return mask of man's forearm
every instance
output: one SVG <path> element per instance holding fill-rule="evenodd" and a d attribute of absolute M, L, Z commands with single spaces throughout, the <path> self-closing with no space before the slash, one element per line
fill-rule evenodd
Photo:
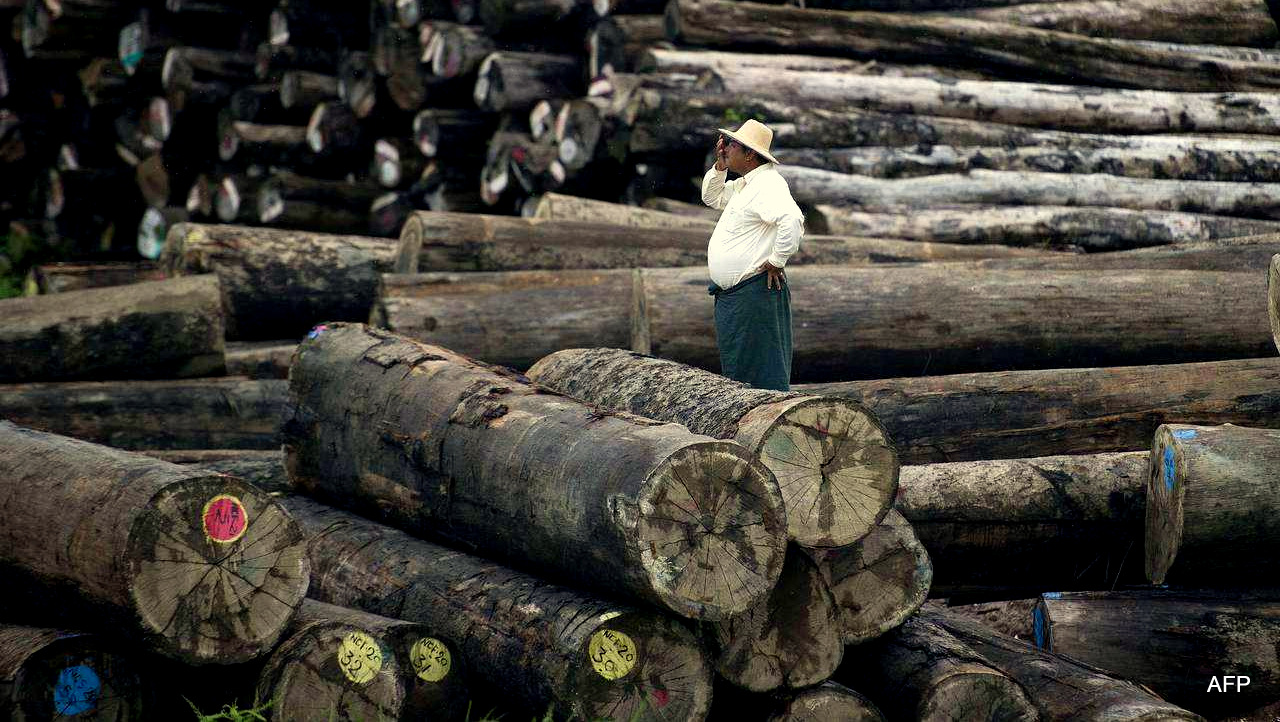
<path fill-rule="evenodd" d="M 726 185 L 727 171 L 719 170 L 713 166 L 704 176 L 701 198 L 704 204 L 715 209 L 721 209 L 724 205 L 723 198 Z"/>

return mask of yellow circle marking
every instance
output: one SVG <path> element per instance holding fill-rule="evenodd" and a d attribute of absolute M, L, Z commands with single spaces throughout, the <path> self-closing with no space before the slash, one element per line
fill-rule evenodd
<path fill-rule="evenodd" d="M 347 678 L 355 684 L 364 685 L 374 679 L 382 667 L 382 652 L 377 642 L 367 634 L 356 630 L 346 635 L 341 644 L 337 656 L 339 667 Z"/>
<path fill-rule="evenodd" d="M 634 668 L 637 657 L 637 648 L 631 638 L 623 632 L 607 629 L 601 629 L 593 634 L 588 644 L 588 654 L 593 667 L 598 674 L 609 680 L 617 680 L 627 675 Z"/>
<path fill-rule="evenodd" d="M 428 682 L 439 682 L 450 673 L 452 661 L 448 647 L 440 640 L 429 637 L 424 637 L 416 641 L 411 648 L 411 664 L 418 677 Z"/>

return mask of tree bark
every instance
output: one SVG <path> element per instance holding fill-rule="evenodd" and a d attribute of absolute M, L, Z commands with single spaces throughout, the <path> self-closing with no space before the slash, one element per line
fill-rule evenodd
<path fill-rule="evenodd" d="M 470 110 L 432 109 L 421 110 L 415 117 L 413 127 L 414 136 L 419 149 L 425 157 L 450 159 L 482 157 L 489 139 L 496 129 L 497 121 L 493 114 Z"/>
<path fill-rule="evenodd" d="M 57 719 L 62 716 L 127 721 L 139 720 L 154 712 L 149 704 L 150 695 L 133 660 L 111 643 L 92 635 L 61 630 L 3 624 L 0 628 L 0 686 L 4 691 L 0 704 L 0 714 L 11 720 Z"/>
<path fill-rule="evenodd" d="M 672 199 L 656 196 L 646 200 L 641 207 L 649 208 L 677 215 L 697 217 L 711 222 L 712 226 L 717 221 L 721 212 L 701 204 L 686 203 Z"/>
<path fill-rule="evenodd" d="M 936 624 L 918 615 L 869 646 L 857 650 L 856 664 L 843 667 L 835 681 L 843 683 L 858 683 L 869 692 L 875 690 L 870 699 L 891 718 L 946 722 L 963 719 L 1036 721 L 1041 717 L 1023 687 L 995 667 L 980 654 Z"/>
<path fill-rule="evenodd" d="M 907 62 L 936 62 L 943 65 L 967 64 L 981 68 L 996 68 L 1012 76 L 1068 78 L 1082 86 L 1114 85 L 1136 88 L 1216 93 L 1274 90 L 1280 75 L 1271 63 L 1217 57 L 1182 48 L 1166 50 L 1124 41 L 967 18 L 806 9 L 753 3 L 747 6 L 725 0 L 672 0 L 666 11 L 668 37 L 674 41 L 713 48 L 748 44 L 762 51 L 823 54 Z M 743 79 L 760 75 L 746 70 L 739 75 Z M 858 84 L 862 78 L 846 76 L 843 80 Z M 955 87 L 954 94 L 965 94 L 965 88 Z"/>
<path fill-rule="evenodd" d="M 1036 644 L 1036 625 L 1033 619 L 1035 609 L 1039 601 L 1039 597 L 969 604 L 948 605 L 945 600 L 930 600 L 923 608 L 928 609 L 939 608 L 948 615 L 957 616 L 976 623 L 994 632 L 1030 644 Z"/>
<path fill-rule="evenodd" d="M 497 47 L 492 38 L 473 26 L 452 23 L 430 22 L 423 35 L 429 33 L 429 39 L 424 42 L 424 62 L 429 61 L 431 70 L 435 75 L 444 78 L 453 78 L 475 75 L 486 57 L 496 51 Z"/>
<path fill-rule="evenodd" d="M 263 43 L 257 47 L 255 61 L 255 75 L 261 80 L 281 80 L 287 71 L 304 71 L 328 74 L 333 74 L 340 62 L 340 56 L 336 49 L 300 46 L 296 45 Z"/>
<path fill-rule="evenodd" d="M 1093 453 L 1147 449 L 1160 423 L 1181 422 L 1209 425 L 1227 423 L 1262 426 L 1275 422 L 1275 409 L 1280 408 L 1280 359 L 1273 358 L 1133 367 L 1030 370 L 874 380 L 792 386 L 797 392 L 821 396 L 843 396 L 863 404 L 883 422 L 904 464 Z"/>
<path fill-rule="evenodd" d="M 1137 684 L 1108 676 L 1101 670 L 1070 658 L 1040 651 L 1023 642 L 1010 639 L 953 615 L 930 611 L 920 614 L 921 618 L 944 629 L 977 652 L 1024 687 L 1044 719 L 1068 722 L 1138 722 L 1157 719 L 1175 722 L 1204 722 L 1202 717 L 1164 701 Z"/>
<path fill-rule="evenodd" d="M 105 287 L 120 286 L 164 279 L 164 274 L 153 262 L 147 261 L 131 262 L 93 263 L 87 262 L 60 262 L 38 265 L 32 269 L 34 280 L 40 294 L 51 294 Z"/>
<path fill-rule="evenodd" d="M 1280 350 L 1280 254 L 1273 255 L 1268 266 L 1268 314 L 1273 340 L 1278 350 Z"/>
<path fill-rule="evenodd" d="M 635 597 L 689 617 L 715 620 L 745 610 L 769 592 L 782 567 L 786 523 L 780 494 L 770 472 L 740 446 L 691 433 L 681 427 L 628 416 L 614 416 L 556 396 L 448 351 L 356 324 L 318 327 L 300 347 L 289 375 L 293 411 L 284 426 L 290 476 L 303 489 L 337 499 L 411 529 L 455 540 L 530 568 Z M 411 406 L 387 405 L 406 394 L 421 400 Z M 590 556 L 565 557 L 563 549 L 592 548 Z M 424 447 L 422 433 L 437 441 Z"/>
<path fill-rule="evenodd" d="M 484 111 L 494 112 L 526 110 L 542 99 L 579 97 L 585 93 L 578 59 L 572 56 L 502 51 L 487 55 L 479 67 L 473 96 L 477 107 Z"/>
<path fill-rule="evenodd" d="M 250 164 L 293 166 L 300 163 L 303 156 L 309 152 L 306 143 L 306 126 L 259 125 L 237 121 L 232 121 L 223 128 L 219 149 L 219 156 L 222 161 Z"/>
<path fill-rule="evenodd" d="M 1266 233 L 1280 233 L 1280 222 L 1204 214 L 1089 206 L 979 206 L 949 209 L 893 209 L 889 212 L 866 212 L 854 207 L 819 204 L 816 209 L 825 233 L 943 243 L 993 243 L 1014 246 L 1075 246 L 1091 251 L 1110 251 L 1195 242 L 1207 242 Z"/>
<path fill-rule="evenodd" d="M 862 268 L 796 266 L 787 270 L 794 308 L 793 382 L 808 382 L 998 370 L 1155 364 L 1273 356 L 1276 347 L 1268 329 L 1262 280 L 1255 274 L 1188 271 L 975 271 L 953 264 L 921 264 L 913 266 Z M 642 271 L 646 320 L 633 331 L 633 349 L 712 371 L 720 367 L 710 300 L 704 296 L 705 269 L 650 269 Z M 648 348 L 636 342 L 648 335 Z"/>
<path fill-rule="evenodd" d="M 1272 553 L 1280 542 L 1280 533 L 1268 518 L 1280 511 L 1280 481 L 1272 471 L 1280 440 L 1280 432 L 1227 425 L 1215 427 L 1165 423 L 1156 430 L 1151 450 L 1146 512 L 1146 573 L 1153 584 L 1163 584 L 1170 575 L 1176 583 L 1206 583 L 1226 588 L 1256 585 L 1255 571 L 1265 579 L 1277 568 Z"/>
<path fill-rule="evenodd" d="M 910 522 L 933 563 L 935 594 L 943 595 L 949 587 L 1019 587 L 1033 591 L 1090 588 L 1143 581 L 1139 570 L 1147 462 L 1143 451 L 1089 455 L 946 463 L 904 467 L 897 509 Z"/>
<path fill-rule="evenodd" d="M 531 218 L 592 222 L 643 228 L 674 228 L 697 229 L 709 235 L 715 225 L 715 220 L 700 217 L 686 216 L 651 209 L 556 193 L 547 193 L 537 198 Z"/>
<path fill-rule="evenodd" d="M 814 204 L 855 203 L 860 208 L 870 211 L 900 207 L 927 208 L 959 204 L 1058 206 L 1095 206 L 1144 210 L 1173 211 L 1280 220 L 1280 183 L 1250 183 L 1129 178 L 1103 174 L 1068 174 L 1060 173 L 974 170 L 964 174 L 947 174 L 905 179 L 880 179 L 786 165 L 778 167 L 797 202 Z"/>
<path fill-rule="evenodd" d="M 820 685 L 800 692 L 789 699 L 769 717 L 769 722 L 884 722 L 884 717 L 876 706 L 866 697 L 843 685 L 829 681 Z"/>
<path fill-rule="evenodd" d="M 287 386 L 284 382 L 218 378 L 174 381 L 77 382 L 0 385 L 0 415 L 16 423 L 124 449 L 256 449 L 279 448 L 279 427 L 287 397 Z"/>
<path fill-rule="evenodd" d="M 636 61 L 637 72 L 652 73 L 685 73 L 698 74 L 708 71 L 754 71 L 758 72 L 789 71 L 827 72 L 847 74 L 893 77 L 918 77 L 957 80 L 994 80 L 994 76 L 977 70 L 916 64 L 909 65 L 885 63 L 875 59 L 857 59 L 816 55 L 776 54 L 708 50 L 669 49 L 660 47 L 647 47 Z"/>
<path fill-rule="evenodd" d="M 279 449 L 259 450 L 217 449 L 178 450 L 152 450 L 139 451 L 148 456 L 177 464 L 198 466 L 204 469 L 236 477 L 268 493 L 279 495 L 293 493 L 294 489 L 286 470 L 283 453 Z"/>
<path fill-rule="evenodd" d="M 0 382 L 13 383 L 47 380 L 186 377 L 222 373 L 225 367 L 223 317 L 218 279 L 212 275 L 65 292 L 57 295 L 0 300 L 0 313 L 6 320 L 0 335 Z"/>
<path fill-rule="evenodd" d="M 216 273 L 221 281 L 229 340 L 261 340 L 299 337 L 317 323 L 329 320 L 366 320 L 376 297 L 379 274 L 390 270 L 396 243 L 386 239 L 358 236 L 342 236 L 271 229 L 187 224 L 172 227 L 161 264 L 169 274 Z"/>
<path fill-rule="evenodd" d="M 335 715 L 349 719 L 463 719 L 470 696 L 458 647 L 437 637 L 427 625 L 399 620 L 312 600 L 305 600 L 284 641 L 270 655 L 257 684 L 257 700 L 270 703 L 273 717 L 292 720 L 323 720 Z"/>
<path fill-rule="evenodd" d="M 682 425 L 698 434 L 734 441 L 753 452 L 775 476 L 786 503 L 788 536 L 804 547 L 839 547 L 854 543 L 869 533 L 888 513 L 897 491 L 898 463 L 892 444 L 877 420 L 860 405 L 791 393 L 755 389 L 712 373 L 618 349 L 575 349 L 556 352 L 535 364 L 526 374 L 535 383 L 606 409 Z"/>
<path fill-rule="evenodd" d="M 892 509 L 867 535 L 853 544 L 842 548 L 809 550 L 834 596 L 838 609 L 840 634 L 844 644 L 859 644 L 879 637 L 898 627 L 919 609 L 930 592 L 933 574 L 930 558 L 910 524 L 898 511 Z"/>
<path fill-rule="evenodd" d="M 962 17 L 1059 31 L 1094 37 L 1122 38 L 1224 46 L 1272 47 L 1277 39 L 1277 29 L 1263 0 L 1127 0 L 1123 5 L 1101 0 L 1059 0 L 1051 2 L 1029 3 L 997 8 L 972 9 L 948 13 L 948 17 Z"/>
<path fill-rule="evenodd" d="M 1085 592 L 1042 595 L 1034 612 L 1038 632 L 1036 646 L 1108 670 L 1121 677 L 1138 680 L 1174 704 L 1218 717 L 1230 714 L 1242 714 L 1273 701 L 1280 695 L 1280 665 L 1273 651 L 1280 638 L 1280 603 L 1218 592 L 1190 593 L 1147 590 L 1135 592 Z M 1211 683 L 1223 675 L 1244 675 L 1251 679 L 1247 687 L 1227 695 L 1212 688 Z"/>
<path fill-rule="evenodd" d="M 780 577 L 770 593 L 750 609 L 713 625 L 710 631 L 716 652 L 715 669 L 721 677 L 742 688 L 757 692 L 772 692 L 810 687 L 829 678 L 839 666 L 844 653 L 836 601 L 817 565 L 798 547 L 792 544 L 788 548 Z"/>
<path fill-rule="evenodd" d="M 280 104 L 285 108 L 313 108 L 320 103 L 335 101 L 339 96 L 339 85 L 337 76 L 302 70 L 289 70 L 282 74 L 279 87 Z"/>
<path fill-rule="evenodd" d="M 474 682 L 541 715 L 550 703 L 557 717 L 635 719 L 642 721 L 703 719 L 710 705 L 711 671 L 699 644 L 686 628 L 663 615 L 611 603 L 531 577 L 466 554 L 437 546 L 348 513 L 332 509 L 298 496 L 282 500 L 307 535 L 315 572 L 311 595 L 323 601 L 424 624 L 459 648 Z M 625 659 L 624 645 L 639 652 Z"/>
<path fill-rule="evenodd" d="M 254 658 L 273 648 L 306 593 L 309 568 L 301 531 L 272 498 L 231 477 L 190 470 L 150 458 L 21 427 L 0 421 L 3 507 L 24 510 L 3 528 L 3 562 L 44 579 L 54 596 L 69 593 L 112 611 L 112 621 L 125 625 L 161 654 L 193 663 L 233 663 Z"/>

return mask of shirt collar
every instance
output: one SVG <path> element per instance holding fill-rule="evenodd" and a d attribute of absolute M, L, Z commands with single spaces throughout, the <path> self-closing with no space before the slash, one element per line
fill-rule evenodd
<path fill-rule="evenodd" d="M 765 162 L 743 176 L 743 182 L 744 186 L 750 184 L 753 178 L 768 168 L 772 168 L 775 164 L 771 162 Z"/>

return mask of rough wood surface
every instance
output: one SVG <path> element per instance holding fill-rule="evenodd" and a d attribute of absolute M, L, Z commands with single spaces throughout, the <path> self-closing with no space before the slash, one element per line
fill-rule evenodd
<path fill-rule="evenodd" d="M 1035 610 L 1036 646 L 1107 670 L 1123 678 L 1137 680 L 1171 702 L 1208 715 L 1241 714 L 1276 700 L 1280 693 L 1280 662 L 1273 653 L 1280 640 L 1280 603 L 1239 597 L 1225 592 L 1186 593 L 1150 590 L 1129 592 L 1050 593 L 1042 595 Z M 1249 686 L 1228 693 L 1213 690 L 1211 679 L 1225 675 L 1249 676 Z"/>
<path fill-rule="evenodd" d="M 292 340 L 284 341 L 242 342 L 227 343 L 226 350 L 227 376 L 241 376 L 253 379 L 286 379 L 290 363 L 297 344 Z"/>
<path fill-rule="evenodd" d="M 1280 75 L 1272 63 L 1223 58 L 1180 48 L 1169 50 L 1124 41 L 947 15 L 911 15 L 869 12 L 845 12 L 753 3 L 744 5 L 726 0 L 677 0 L 666 7 L 667 33 L 673 41 L 715 48 L 748 45 L 762 51 L 821 54 L 911 62 L 971 65 L 1016 76 L 1045 76 L 1068 78 L 1082 86 L 1113 85 L 1183 91 L 1268 91 L 1275 88 Z"/>
<path fill-rule="evenodd" d="M 1152 583 L 1207 584 L 1222 587 L 1252 586 L 1275 571 L 1275 550 L 1280 543 L 1280 529 L 1271 520 L 1280 510 L 1280 480 L 1274 471 L 1280 450 L 1280 431 L 1225 425 L 1215 427 L 1165 423 L 1156 430 L 1151 448 L 1146 511 L 1146 574 Z"/>
<path fill-rule="evenodd" d="M 786 269 L 793 300 L 793 382 L 956 373 L 966 371 L 1155 364 L 1275 356 L 1275 347 L 1267 324 L 1262 274 L 1188 271 L 1109 270 L 1105 271 L 979 271 L 942 263 L 858 268 L 803 266 Z M 642 272 L 647 327 L 633 333 L 633 340 L 647 332 L 652 355 L 715 371 L 719 366 L 710 299 L 706 296 L 704 269 L 649 269 Z"/>
<path fill-rule="evenodd" d="M 695 433 L 735 441 L 757 455 L 776 478 L 786 504 L 788 534 L 805 547 L 839 547 L 853 543 L 870 532 L 886 515 L 897 492 L 898 460 L 891 441 L 875 417 L 859 405 L 826 398 L 752 388 L 710 372 L 624 350 L 605 348 L 577 348 L 557 352 L 538 361 L 526 374 L 535 383 L 610 410 L 683 425 Z"/>
<path fill-rule="evenodd" d="M 289 230 L 183 223 L 171 228 L 161 264 L 172 275 L 216 273 L 222 285 L 227 337 L 234 340 L 260 340 L 299 337 L 316 323 L 332 320 L 366 320 L 375 298 L 379 274 L 390 270 L 396 247 L 395 241 L 362 236 L 338 236 Z"/>
<path fill-rule="evenodd" d="M 713 620 L 745 610 L 767 594 L 781 571 L 787 529 L 781 495 L 772 474 L 745 447 L 692 433 L 677 425 L 609 413 L 546 391 L 446 350 L 353 323 L 318 327 L 300 346 L 290 372 L 291 410 L 284 426 L 290 476 L 300 488 L 342 501 L 413 530 L 451 539 L 556 577 L 638 598 L 686 616 Z M 393 400 L 415 398 L 409 406 Z"/>
<path fill-rule="evenodd" d="M 436 636 L 429 626 L 306 599 L 284 641 L 269 655 L 257 685 L 257 699 L 271 704 L 273 719 L 329 721 L 335 715 L 354 720 L 406 719 L 463 720 L 470 697 L 463 661 L 457 646 Z"/>
<path fill-rule="evenodd" d="M 803 691 L 793 696 L 769 717 L 769 722 L 884 722 L 884 717 L 876 706 L 866 697 L 843 685 L 829 681 Z"/>
<path fill-rule="evenodd" d="M 637 71 L 648 73 L 688 73 L 697 74 L 707 70 L 728 69 L 791 70 L 847 73 L 893 77 L 923 77 L 946 79 L 988 80 L 993 78 L 977 70 L 918 64 L 903 65 L 868 60 L 812 55 L 731 52 L 712 50 L 655 47 L 646 48 L 637 60 Z"/>
<path fill-rule="evenodd" d="M 308 536 L 308 552 L 314 564 L 311 596 L 324 601 L 427 625 L 458 647 L 476 684 L 541 715 L 551 704 L 559 716 L 586 719 L 689 720 L 703 720 L 710 705 L 712 671 L 697 640 L 687 629 L 669 617 L 610 602 L 546 582 L 469 555 L 432 544 L 362 518 L 297 497 L 282 500 Z"/>
<path fill-rule="evenodd" d="M 930 592 L 933 576 L 933 567 L 929 556 L 910 524 L 897 510 L 891 510 L 868 535 L 853 544 L 841 548 L 809 550 L 834 595 L 838 610 L 842 640 L 847 644 L 858 644 L 878 637 L 897 627 L 918 610 Z"/>
<path fill-rule="evenodd" d="M 946 630 L 1022 685 L 1045 720 L 1061 720 L 1065 722 L 1144 722 L 1150 720 L 1202 722 L 1204 718 L 1167 702 L 1135 683 L 1108 676 L 1103 670 L 1069 658 L 1041 651 L 1024 642 L 1005 637 L 968 620 L 935 611 L 921 613 L 921 618 Z"/>
<path fill-rule="evenodd" d="M 853 207 L 823 204 L 816 208 L 824 231 L 831 234 L 903 239 L 941 243 L 995 243 L 1016 246 L 1075 246 L 1091 251 L 1107 251 L 1232 238 L 1280 232 L 1280 221 L 1250 219 L 1206 214 L 1089 206 L 988 206 L 948 209 L 904 209 L 885 212 L 869 212 Z"/>
<path fill-rule="evenodd" d="M 742 688 L 757 692 L 771 692 L 809 687 L 829 678 L 839 666 L 844 653 L 839 610 L 833 595 L 817 564 L 798 546 L 790 543 L 779 579 L 770 594 L 747 611 L 714 624 L 711 634 L 717 654 L 714 662 L 717 673 L 723 678 Z"/>
<path fill-rule="evenodd" d="M 1042 719 L 1022 686 L 996 668 L 980 654 L 935 623 L 917 614 L 895 630 L 869 644 L 854 648 L 850 656 L 853 663 L 843 666 L 834 681 L 861 686 L 874 702 L 891 719 L 914 719 L 923 721 L 990 720 L 1032 722 Z"/>
<path fill-rule="evenodd" d="M 531 217 L 552 220 L 575 220 L 645 228 L 682 228 L 703 230 L 709 235 L 714 228 L 715 220 L 679 215 L 662 211 L 557 193 L 547 193 L 537 199 Z"/>
<path fill-rule="evenodd" d="M 272 498 L 239 480 L 73 439 L 0 422 L 1 507 L 12 512 L 1 533 L 4 562 L 48 581 L 51 594 L 70 594 L 113 611 L 95 626 L 123 624 L 157 652 L 193 663 L 246 661 L 266 653 L 279 639 L 306 592 L 310 570 L 300 529 Z"/>
<path fill-rule="evenodd" d="M 904 464 L 912 464 L 1149 449 L 1154 430 L 1162 423 L 1179 422 L 1202 424 L 1236 423 L 1252 427 L 1273 424 L 1280 407 L 1280 359 L 1272 358 L 1148 366 L 1012 371 L 886 379 L 794 386 L 796 392 L 850 398 L 868 407 L 885 426 Z"/>
<path fill-rule="evenodd" d="M 946 463 L 904 467 L 896 509 L 910 522 L 933 564 L 936 594 L 943 594 L 948 587 L 991 586 L 1049 590 L 1098 588 L 1142 581 L 1140 565 L 1147 465 L 1145 452 L 1114 453 Z"/>
<path fill-rule="evenodd" d="M 151 693 L 144 685 L 144 678 L 134 660 L 111 642 L 93 635 L 62 630 L 3 624 L 0 629 L 0 714 L 11 720 L 65 719 L 135 721 L 144 719 L 153 712 L 148 703 Z"/>
<path fill-rule="evenodd" d="M 286 381 L 252 381 L 241 377 L 180 380 L 46 383 L 0 385 L 0 416 L 15 423 L 124 449 L 260 449 L 279 448 L 279 429 L 288 393 Z"/>
<path fill-rule="evenodd" d="M 224 329 L 219 282 L 215 276 L 206 276 L 146 282 L 0 301 L 0 317 L 6 319 L 0 329 L 0 383 L 88 379 L 137 378 L 163 378 L 214 375 L 224 372 Z"/>
<path fill-rule="evenodd" d="M 160 280 L 164 279 L 163 272 L 151 261 L 112 263 L 60 262 L 35 266 L 31 271 L 38 293 L 48 294 Z"/>
<path fill-rule="evenodd" d="M 493 112 L 513 111 L 530 108 L 541 99 L 578 97 L 584 93 L 578 57 L 540 53 L 500 51 L 487 55 L 478 68 L 473 98 L 478 109 Z"/>
<path fill-rule="evenodd" d="M 146 455 L 176 464 L 199 466 L 208 470 L 236 477 L 268 493 L 292 493 L 293 483 L 288 479 L 283 452 L 278 449 L 262 450 L 217 449 L 164 450 L 146 449 L 138 452 Z"/>
<path fill-rule="evenodd" d="M 1035 643 L 1035 635 L 1036 625 L 1033 619 L 1035 609 L 1039 601 L 1039 597 L 1028 598 L 949 606 L 942 600 L 931 600 L 925 604 L 925 609 L 942 608 L 946 613 L 975 622 L 999 634 L 1028 643 Z"/>
<path fill-rule="evenodd" d="M 1268 302 L 1268 314 L 1272 336 L 1278 350 L 1280 350 L 1280 254 L 1275 254 L 1268 265 L 1268 288 L 1267 292 Z"/>

